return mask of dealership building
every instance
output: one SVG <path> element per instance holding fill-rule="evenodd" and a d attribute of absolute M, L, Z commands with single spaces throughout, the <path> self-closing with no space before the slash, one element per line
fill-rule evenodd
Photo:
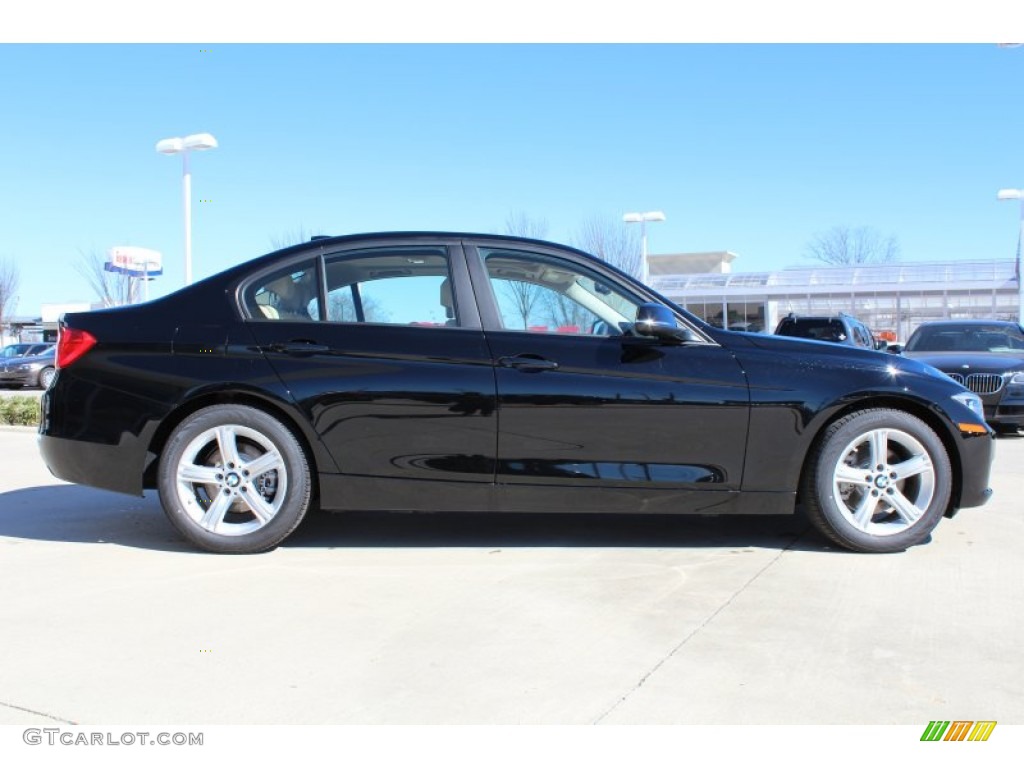
<path fill-rule="evenodd" d="M 648 255 L 648 268 L 651 287 L 713 325 L 740 330 L 773 331 L 780 319 L 790 313 L 801 315 L 830 315 L 842 312 L 858 318 L 884 339 L 904 341 L 923 322 L 941 319 L 1017 319 L 1020 287 L 1015 259 L 960 260 L 953 262 L 899 262 L 854 266 L 810 266 L 789 268 L 770 272 L 732 272 L 733 252 L 720 252 Z"/>

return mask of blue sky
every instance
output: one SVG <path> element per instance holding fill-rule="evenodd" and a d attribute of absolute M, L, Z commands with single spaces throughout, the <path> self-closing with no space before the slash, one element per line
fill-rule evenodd
<path fill-rule="evenodd" d="M 41 304 L 95 299 L 75 267 L 84 252 L 131 244 L 163 252 L 166 273 L 151 285 L 154 297 L 183 284 L 181 160 L 155 153 L 160 138 L 210 131 L 221 147 L 193 156 L 193 247 L 196 278 L 272 250 L 272 241 L 300 228 L 332 234 L 399 229 L 441 229 L 499 232 L 512 212 L 548 221 L 550 239 L 569 243 L 585 219 L 597 216 L 617 222 L 625 211 L 663 209 L 668 221 L 648 228 L 651 253 L 730 249 L 736 271 L 757 271 L 808 263 L 803 256 L 809 238 L 835 225 L 867 226 L 897 238 L 904 261 L 1013 257 L 1019 208 L 994 199 L 998 188 L 1024 186 L 1024 48 L 1001 48 L 993 44 L 295 44 L 0 44 L 0 254 L 20 266 L 19 316 L 38 316 Z"/>

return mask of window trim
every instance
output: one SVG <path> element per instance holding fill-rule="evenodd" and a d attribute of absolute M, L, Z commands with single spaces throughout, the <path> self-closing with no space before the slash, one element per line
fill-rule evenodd
<path fill-rule="evenodd" d="M 484 331 L 488 333 L 519 334 L 535 337 L 543 335 L 521 329 L 509 329 L 504 327 L 491 280 L 486 264 L 485 250 L 519 252 L 528 257 L 533 256 L 569 264 L 582 272 L 598 275 L 617 287 L 625 287 L 628 296 L 642 303 L 648 302 L 661 304 L 671 310 L 679 325 L 693 331 L 701 344 L 720 346 L 718 342 L 703 329 L 681 313 L 675 304 L 652 291 L 647 287 L 633 281 L 618 270 L 599 261 L 580 257 L 570 251 L 540 244 L 480 239 L 463 242 L 468 268 L 475 286 L 482 286 L 476 294 Z M 615 336 L 593 336 L 581 334 L 572 338 L 605 340 L 620 338 Z"/>
<path fill-rule="evenodd" d="M 281 321 L 252 313 L 245 296 L 253 284 L 271 274 L 314 259 L 318 277 L 318 319 L 309 319 L 309 323 L 328 323 L 332 325 L 361 325 L 385 328 L 395 326 L 389 323 L 327 321 L 327 288 L 326 259 L 350 254 L 354 256 L 375 251 L 399 251 L 403 249 L 436 248 L 445 251 L 459 326 L 423 326 L 421 330 L 440 330 L 452 332 L 471 330 L 482 331 L 482 325 L 478 298 L 469 274 L 466 252 L 460 239 L 444 237 L 414 237 L 392 240 L 385 243 L 369 243 L 362 241 L 336 244 L 328 251 L 320 244 L 285 259 L 273 262 L 240 279 L 234 291 L 235 310 L 243 322 L 266 322 L 278 324 L 285 322 L 306 322 L 301 320 Z"/>
<path fill-rule="evenodd" d="M 234 292 L 236 309 L 242 320 L 248 322 L 267 322 L 279 324 L 283 322 L 304 323 L 315 323 L 322 322 L 324 316 L 323 267 L 319 252 L 313 253 L 306 251 L 291 258 L 270 264 L 247 276 L 240 280 Z M 271 318 L 255 313 L 247 300 L 247 294 L 254 285 L 274 273 L 286 271 L 289 267 L 298 265 L 312 261 L 317 277 L 316 281 L 317 289 L 318 318 L 310 318 L 309 320 L 293 319 L 284 320 Z"/>

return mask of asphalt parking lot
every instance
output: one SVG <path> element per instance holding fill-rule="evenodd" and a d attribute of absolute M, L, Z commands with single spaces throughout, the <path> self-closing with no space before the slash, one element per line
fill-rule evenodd
<path fill-rule="evenodd" d="M 1024 596 L 1024 437 L 999 439 L 990 505 L 941 522 L 930 543 L 896 555 L 856 555 L 831 548 L 796 518 L 395 515 L 315 516 L 277 551 L 255 556 L 216 556 L 190 550 L 165 520 L 156 497 L 134 498 L 64 484 L 51 477 L 38 457 L 33 430 L 0 427 L 0 723 L 10 725 L 137 723 L 256 724 L 925 724 L 934 719 L 983 719 L 1024 724 L 1021 649 Z"/>

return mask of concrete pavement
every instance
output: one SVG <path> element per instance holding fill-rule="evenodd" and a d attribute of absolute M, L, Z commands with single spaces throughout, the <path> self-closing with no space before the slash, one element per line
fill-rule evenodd
<path fill-rule="evenodd" d="M 856 555 L 833 549 L 795 518 L 694 518 L 444 515 L 316 515 L 281 548 L 259 556 L 231 557 L 193 552 L 166 522 L 156 497 L 134 498 L 68 485 L 51 478 L 39 459 L 32 430 L 0 428 L 0 724 L 127 723 L 459 724 L 463 723 L 926 724 L 931 720 L 969 718 L 1024 724 L 1021 651 L 1024 596 L 1024 437 L 999 440 L 991 504 L 941 522 L 930 543 L 895 556 Z"/>

